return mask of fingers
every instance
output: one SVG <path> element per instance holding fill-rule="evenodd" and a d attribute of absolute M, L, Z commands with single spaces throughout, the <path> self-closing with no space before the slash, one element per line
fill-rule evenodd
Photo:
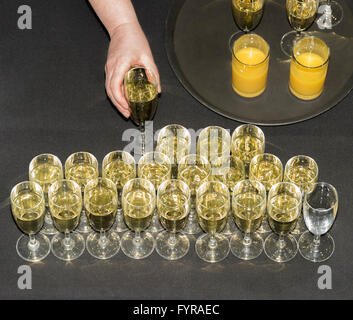
<path fill-rule="evenodd" d="M 160 81 L 160 77 L 157 66 L 155 64 L 152 58 L 152 61 L 148 58 L 147 58 L 142 62 L 143 66 L 144 66 L 149 69 L 153 72 L 157 79 L 158 87 L 158 91 L 160 94 L 162 90 Z"/>

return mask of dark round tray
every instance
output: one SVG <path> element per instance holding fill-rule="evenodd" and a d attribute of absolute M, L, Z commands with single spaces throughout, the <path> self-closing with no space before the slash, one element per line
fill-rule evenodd
<path fill-rule="evenodd" d="M 344 8 L 344 17 L 342 22 L 332 30 L 320 30 L 315 23 L 309 28 L 308 32 L 323 39 L 330 47 L 331 55 L 324 93 L 314 101 L 302 101 L 293 96 L 288 89 L 289 71 L 289 60 L 282 52 L 280 48 L 280 41 L 283 34 L 291 30 L 286 14 L 285 5 L 285 0 L 267 0 L 262 20 L 254 32 L 264 37 L 270 45 L 270 64 L 266 91 L 259 97 L 251 99 L 242 98 L 233 91 L 231 84 L 231 55 L 228 45 L 228 41 L 231 35 L 238 31 L 231 12 L 231 0 L 175 0 L 170 10 L 166 24 L 166 47 L 170 64 L 179 80 L 188 92 L 206 107 L 226 117 L 243 122 L 264 125 L 282 125 L 299 122 L 316 116 L 335 106 L 349 93 L 353 86 L 353 1 L 338 0 Z"/>

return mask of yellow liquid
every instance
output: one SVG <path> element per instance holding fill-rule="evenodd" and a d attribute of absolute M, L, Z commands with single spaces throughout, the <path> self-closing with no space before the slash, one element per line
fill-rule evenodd
<path fill-rule="evenodd" d="M 235 92 L 244 97 L 254 97 L 259 95 L 264 92 L 266 87 L 269 61 L 264 52 L 257 48 L 253 47 L 246 47 L 248 48 L 243 48 L 235 52 L 236 60 L 233 55 L 232 62 L 232 85 Z"/>
<path fill-rule="evenodd" d="M 323 65 L 326 61 L 319 55 L 314 53 L 306 52 L 301 54 L 296 57 L 297 61 L 301 64 L 296 63 L 292 57 L 290 72 L 290 81 L 289 86 L 291 91 L 294 95 L 300 99 L 309 100 L 314 99 L 321 95 L 323 90 L 326 77 L 328 64 Z"/>

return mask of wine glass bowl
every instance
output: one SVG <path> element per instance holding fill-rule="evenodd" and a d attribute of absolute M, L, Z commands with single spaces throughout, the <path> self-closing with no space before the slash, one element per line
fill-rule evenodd
<path fill-rule="evenodd" d="M 263 15 L 264 7 L 265 0 L 232 0 L 232 11 L 234 20 L 240 30 L 244 32 L 248 32 L 256 28 L 260 22 Z"/>

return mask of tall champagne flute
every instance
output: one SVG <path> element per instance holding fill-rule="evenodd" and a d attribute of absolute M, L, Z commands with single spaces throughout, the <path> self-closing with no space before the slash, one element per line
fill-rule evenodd
<path fill-rule="evenodd" d="M 134 158 L 127 152 L 117 150 L 119 151 L 113 151 L 109 153 L 104 157 L 102 165 L 102 177 L 107 178 L 111 180 L 116 184 L 117 188 L 118 198 L 119 202 L 118 207 L 116 221 L 116 231 L 121 232 L 125 231 L 128 229 L 124 221 L 123 214 L 122 215 L 121 196 L 122 190 L 125 184 L 130 180 L 136 177 L 136 164 Z"/>
<path fill-rule="evenodd" d="M 302 196 L 300 189 L 295 184 L 287 182 L 279 182 L 271 188 L 268 195 L 267 206 L 268 217 L 271 228 L 274 232 L 267 237 L 264 244 L 264 249 L 267 256 L 272 260 L 276 262 L 286 262 L 294 258 L 298 250 L 297 242 L 294 236 L 289 233 L 295 229 L 297 220 L 301 210 Z"/>
<path fill-rule="evenodd" d="M 37 262 L 43 260 L 50 252 L 50 241 L 45 235 L 39 232 L 44 224 L 45 214 L 45 201 L 44 194 L 41 187 L 38 183 L 31 181 L 26 181 L 20 183 L 13 187 L 10 194 L 12 214 L 15 221 L 20 230 L 27 235 L 22 235 L 18 240 L 16 244 L 16 249 L 19 256 L 23 259 L 30 262 Z"/>
<path fill-rule="evenodd" d="M 237 25 L 240 29 L 246 33 L 256 28 L 260 22 L 263 15 L 264 4 L 265 0 L 232 0 L 232 7 L 233 17 Z"/>
<path fill-rule="evenodd" d="M 259 154 L 263 154 L 265 150 L 265 136 L 262 130 L 258 126 L 250 124 L 245 124 L 237 127 L 234 131 L 232 135 L 231 144 L 231 151 L 232 155 L 237 157 L 244 162 L 246 177 L 248 177 L 249 173 L 249 166 L 251 161 L 253 157 Z"/>
<path fill-rule="evenodd" d="M 230 196 L 228 187 L 224 184 L 218 181 L 208 181 L 210 182 L 205 182 L 197 189 L 196 196 L 196 208 L 200 224 L 202 228 L 206 233 L 198 238 L 195 245 L 197 255 L 203 260 L 207 262 L 218 262 L 226 258 L 230 250 L 228 238 L 220 233 L 222 231 L 226 224 L 228 213 L 230 209 Z"/>
<path fill-rule="evenodd" d="M 124 78 L 124 90 L 125 96 L 129 104 L 131 111 L 131 117 L 135 124 L 139 126 L 141 133 L 141 154 L 145 154 L 145 121 L 152 120 L 156 111 L 158 104 L 158 81 L 156 75 L 149 69 L 139 66 L 137 66 L 130 69 L 126 74 Z"/>
<path fill-rule="evenodd" d="M 99 259 L 108 259 L 115 255 L 120 250 L 120 238 L 117 232 L 110 230 L 114 223 L 118 206 L 118 199 L 116 186 L 110 179 L 104 178 L 96 178 L 89 181 L 84 190 L 84 204 L 88 220 L 91 226 L 95 231 L 91 232 L 86 239 L 86 246 L 89 253 L 93 256 Z"/>
<path fill-rule="evenodd" d="M 290 182 L 296 184 L 300 188 L 302 193 L 302 198 L 307 193 L 312 191 L 316 182 L 318 178 L 318 166 L 314 159 L 307 156 L 302 155 L 298 155 L 293 157 L 289 159 L 285 166 L 284 177 L 284 181 Z M 301 234 L 306 230 L 306 226 L 304 222 L 303 216 L 304 215 L 300 214 L 296 227 L 292 233 L 295 234 Z"/>
<path fill-rule="evenodd" d="M 159 186 L 157 194 L 157 205 L 159 217 L 162 224 L 166 231 L 163 231 L 159 233 L 156 239 L 156 250 L 159 255 L 168 260 L 176 260 L 181 258 L 186 255 L 189 249 L 189 241 L 187 236 L 178 233 L 185 227 L 190 210 L 190 190 L 186 183 L 180 180 L 172 179 L 164 182 Z"/>
<path fill-rule="evenodd" d="M 78 258 L 84 252 L 85 246 L 85 242 L 83 236 L 73 231 L 78 227 L 80 216 L 82 209 L 82 195 L 80 186 L 75 182 L 71 180 L 58 180 L 50 186 L 48 193 L 49 206 L 53 221 L 55 226 L 60 233 L 56 234 L 52 239 L 51 244 L 52 253 L 58 258 L 65 261 L 70 261 Z"/>
<path fill-rule="evenodd" d="M 42 187 L 44 193 L 46 209 L 44 224 L 41 232 L 47 235 L 53 235 L 58 233 L 53 224 L 48 205 L 48 191 L 51 184 L 58 180 L 63 179 L 63 171 L 62 164 L 59 158 L 54 155 L 50 154 L 40 154 L 32 159 L 29 165 L 29 180 L 36 182 Z"/>
<path fill-rule="evenodd" d="M 324 24 L 326 28 L 330 29 L 338 25 L 343 19 L 344 12 L 342 7 L 339 2 L 332 0 L 319 0 L 319 9 L 320 13 L 323 13 L 323 19 L 325 20 Z M 322 8 L 322 12 L 321 10 L 320 8 Z"/>
<path fill-rule="evenodd" d="M 244 234 L 244 236 L 237 233 L 232 236 L 230 242 L 230 247 L 233 254 L 239 258 L 245 260 L 254 259 L 262 253 L 263 249 L 263 241 L 261 236 L 256 231 L 260 226 L 266 211 L 266 189 L 260 182 L 253 180 L 242 180 L 236 184 L 233 190 L 232 199 L 232 209 L 235 220 L 238 227 Z"/>
<path fill-rule="evenodd" d="M 190 153 L 191 147 L 191 136 L 188 130 L 184 127 L 180 125 L 175 124 L 171 124 L 164 127 L 158 134 L 156 151 L 160 152 L 167 155 L 171 159 L 172 169 L 172 178 L 176 179 L 178 175 L 178 164 L 183 157 Z"/>
<path fill-rule="evenodd" d="M 165 181 L 171 178 L 171 165 L 169 157 L 162 153 L 158 152 L 150 152 L 141 157 L 138 163 L 138 177 L 148 180 L 154 185 L 155 190 L 157 190 L 160 184 Z M 152 221 L 149 227 L 149 232 L 155 233 L 164 230 L 159 220 L 157 210 L 155 210 Z"/>
<path fill-rule="evenodd" d="M 299 251 L 304 258 L 313 262 L 321 262 L 330 258 L 334 251 L 335 246 L 333 238 L 327 233 L 335 221 L 338 209 L 338 195 L 336 189 L 328 183 L 321 182 L 315 184 L 312 191 L 305 194 L 303 208 L 305 222 L 309 230 L 303 233 L 299 239 Z"/>
<path fill-rule="evenodd" d="M 281 48 L 284 54 L 290 57 L 295 43 L 306 34 L 302 32 L 307 29 L 311 26 L 315 19 L 319 3 L 319 0 L 286 0 L 286 9 L 289 22 L 291 26 L 295 31 L 291 31 L 283 35 L 281 42 Z"/>
<path fill-rule="evenodd" d="M 127 231 L 122 237 L 121 242 L 121 247 L 124 254 L 133 259 L 142 259 L 148 257 L 153 251 L 155 247 L 155 241 L 150 232 L 143 232 L 147 229 L 151 222 L 156 203 L 156 192 L 152 183 L 146 179 L 136 178 L 127 182 L 123 188 L 122 197 L 122 201 L 123 211 L 126 223 L 131 231 Z"/>
<path fill-rule="evenodd" d="M 249 171 L 249 179 L 254 180 L 261 182 L 264 186 L 268 193 L 271 187 L 277 183 L 282 181 L 283 175 L 283 166 L 279 158 L 272 154 L 265 153 L 263 154 L 259 154 L 252 159 L 250 164 Z M 271 231 L 270 227 L 267 219 L 263 219 L 261 226 L 257 231 L 261 233 L 266 233 Z"/>
<path fill-rule="evenodd" d="M 68 180 L 72 180 L 80 185 L 82 194 L 84 193 L 85 187 L 89 181 L 93 179 L 98 177 L 99 173 L 98 166 L 98 162 L 96 158 L 90 153 L 86 152 L 77 152 L 72 154 L 66 159 L 65 166 L 65 178 Z M 84 206 L 80 218 L 80 222 L 77 231 L 84 233 L 88 233 L 92 230 L 88 222 Z"/>
<path fill-rule="evenodd" d="M 193 234 L 197 234 L 201 232 L 201 229 L 199 225 L 197 213 L 195 212 L 196 204 L 196 191 L 199 186 L 203 183 L 208 180 L 211 171 L 211 167 L 208 161 L 205 157 L 198 155 L 194 154 L 190 154 L 182 158 L 178 166 L 178 178 L 186 183 L 190 189 L 191 193 L 191 208 L 186 225 L 183 230 L 183 233 L 192 235 Z"/>

